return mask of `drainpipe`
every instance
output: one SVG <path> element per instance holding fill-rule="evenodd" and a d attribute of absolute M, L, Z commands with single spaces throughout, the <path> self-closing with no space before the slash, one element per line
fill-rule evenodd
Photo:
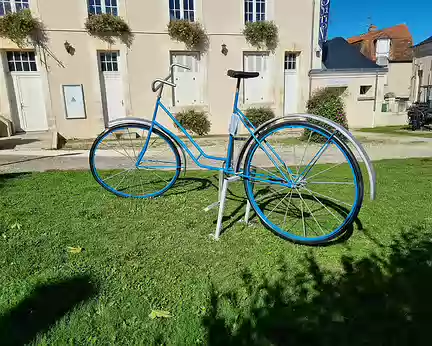
<path fill-rule="evenodd" d="M 314 43 L 315 23 L 315 10 L 316 0 L 312 0 L 312 21 L 311 40 L 311 47 L 310 66 L 310 72 L 313 68 L 314 53 Z M 311 97 L 312 91 L 312 77 L 309 72 L 309 98 Z M 319 1 L 321 0 L 317 0 Z"/>
<path fill-rule="evenodd" d="M 377 95 L 378 89 L 377 91 L 378 85 L 378 72 L 376 72 L 375 85 L 375 93 L 374 100 L 373 113 L 372 126 L 374 129 L 375 125 L 376 110 L 377 106 Z"/>

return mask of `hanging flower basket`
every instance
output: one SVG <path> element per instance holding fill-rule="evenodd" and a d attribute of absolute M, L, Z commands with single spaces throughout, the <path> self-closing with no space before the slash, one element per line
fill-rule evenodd
<path fill-rule="evenodd" d="M 277 47 L 279 41 L 278 34 L 278 28 L 274 22 L 270 21 L 258 21 L 256 22 L 248 22 L 245 27 L 243 31 L 243 35 L 245 36 L 247 42 L 254 47 L 258 49 L 267 49 L 274 52 Z"/>
<path fill-rule="evenodd" d="M 134 35 L 133 35 L 129 26 L 121 17 L 115 16 L 111 14 L 90 14 L 85 23 L 85 27 L 88 33 L 92 36 L 97 37 L 106 42 L 113 44 L 117 38 L 122 42 L 128 47 L 130 47 L 133 41 Z"/>
<path fill-rule="evenodd" d="M 38 19 L 33 17 L 29 9 L 9 13 L 2 17 L 0 17 L 0 37 L 9 39 L 21 48 L 22 48 L 30 44 L 45 45 L 47 38 L 43 23 Z"/>
<path fill-rule="evenodd" d="M 205 31 L 200 23 L 196 22 L 190 22 L 186 20 L 172 20 L 168 25 L 168 33 L 171 38 L 176 41 L 185 43 L 187 49 L 192 50 L 206 51 L 208 47 L 208 37 Z"/>

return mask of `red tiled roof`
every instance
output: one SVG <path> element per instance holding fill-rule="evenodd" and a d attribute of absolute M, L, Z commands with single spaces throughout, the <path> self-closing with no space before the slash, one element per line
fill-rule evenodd
<path fill-rule="evenodd" d="M 375 43 L 378 38 L 390 38 L 392 43 L 391 46 L 390 61 L 412 61 L 412 50 L 413 40 L 408 28 L 404 23 L 396 26 L 380 30 L 376 30 L 357 36 L 346 39 L 351 44 L 359 44 L 361 52 L 370 59 L 374 61 L 376 60 L 375 53 Z"/>

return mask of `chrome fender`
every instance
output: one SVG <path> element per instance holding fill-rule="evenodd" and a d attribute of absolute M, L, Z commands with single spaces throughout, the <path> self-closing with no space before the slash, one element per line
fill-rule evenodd
<path fill-rule="evenodd" d="M 342 126 L 326 118 L 320 116 L 309 114 L 291 114 L 285 116 L 272 119 L 264 123 L 255 130 L 254 135 L 256 136 L 265 129 L 280 122 L 293 120 L 300 121 L 306 121 L 313 120 L 330 126 L 336 130 L 353 145 L 359 155 L 364 163 L 368 172 L 370 189 L 370 199 L 375 201 L 376 195 L 376 173 L 371 160 L 368 154 L 360 142 L 346 129 Z M 236 168 L 238 172 L 241 168 L 240 166 L 247 149 L 255 139 L 251 136 L 244 144 L 238 156 Z"/>

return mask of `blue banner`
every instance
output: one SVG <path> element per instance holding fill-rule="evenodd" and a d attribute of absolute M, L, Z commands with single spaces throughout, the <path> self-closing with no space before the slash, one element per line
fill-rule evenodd
<path fill-rule="evenodd" d="M 330 11 L 330 4 L 331 0 L 321 0 L 320 12 L 320 16 L 319 37 L 319 44 L 322 48 L 322 44 L 327 40 L 328 36 L 329 15 Z"/>

